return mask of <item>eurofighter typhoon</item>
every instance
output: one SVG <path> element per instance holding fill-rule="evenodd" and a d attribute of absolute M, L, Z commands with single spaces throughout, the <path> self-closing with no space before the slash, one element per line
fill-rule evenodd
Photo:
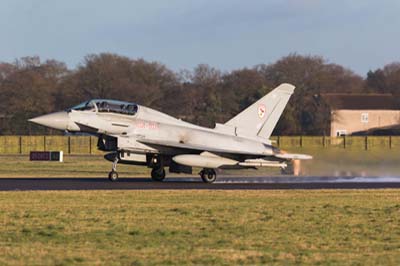
<path fill-rule="evenodd" d="M 80 104 L 65 111 L 48 114 L 31 119 L 29 121 L 51 128 L 73 132 L 81 132 L 90 134 L 98 137 L 98 149 L 108 152 L 104 157 L 108 160 L 113 162 L 112 169 L 109 173 L 109 180 L 118 181 L 117 163 L 146 166 L 152 168 L 151 177 L 153 181 L 163 181 L 166 176 L 165 168 L 168 167 L 170 173 L 182 173 L 191 174 L 193 167 L 202 169 L 199 174 L 204 182 L 211 183 L 216 180 L 216 169 L 237 169 L 267 167 L 278 167 L 285 169 L 291 160 L 304 160 L 313 158 L 307 155 L 285 153 L 272 146 L 272 142 L 269 138 L 291 96 L 296 88 L 289 84 L 282 84 L 224 124 L 216 124 L 215 128 L 207 128 L 199 126 L 180 120 L 158 111 L 133 103 L 104 99 L 94 99 Z"/>

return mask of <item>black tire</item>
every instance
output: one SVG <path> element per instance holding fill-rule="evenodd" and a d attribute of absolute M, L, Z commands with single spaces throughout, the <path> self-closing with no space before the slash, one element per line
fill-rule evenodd
<path fill-rule="evenodd" d="M 117 172 L 115 171 L 111 171 L 108 176 L 109 180 L 113 182 L 117 181 L 119 177 Z"/>
<path fill-rule="evenodd" d="M 203 182 L 207 183 L 211 183 L 215 182 L 217 177 L 216 172 L 212 169 L 208 169 L 206 170 L 202 170 L 200 173 L 201 179 L 202 177 Z"/>
<path fill-rule="evenodd" d="M 155 168 L 153 168 L 151 172 L 151 177 L 153 181 L 155 181 L 160 182 L 164 180 L 166 175 L 164 168 L 159 169 Z"/>

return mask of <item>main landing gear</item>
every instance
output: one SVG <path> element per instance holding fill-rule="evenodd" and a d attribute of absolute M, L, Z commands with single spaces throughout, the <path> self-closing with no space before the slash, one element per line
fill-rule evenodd
<path fill-rule="evenodd" d="M 217 176 L 215 170 L 213 169 L 203 168 L 205 169 L 201 170 L 199 174 L 203 181 L 203 182 L 207 183 L 211 183 L 215 182 Z"/>
<path fill-rule="evenodd" d="M 158 156 L 154 156 L 151 160 L 151 164 L 147 165 L 152 168 L 151 175 L 151 179 L 154 181 L 160 182 L 164 180 L 166 176 L 166 174 L 163 161 Z M 210 168 L 203 168 L 199 173 L 200 176 L 204 183 L 212 183 L 216 181 L 217 175 L 215 170 Z M 116 153 L 114 157 L 109 158 L 109 160 L 113 160 L 112 166 L 112 170 L 109 172 L 108 177 L 110 181 L 114 182 L 118 180 L 119 178 L 117 171 L 117 165 L 120 159 L 119 153 Z"/>
<path fill-rule="evenodd" d="M 160 182 L 164 180 L 166 176 L 166 173 L 164 169 L 164 163 L 163 158 L 158 155 L 154 155 L 151 159 L 149 167 L 153 168 L 152 169 L 151 174 L 151 179 L 154 181 Z"/>
<path fill-rule="evenodd" d="M 153 168 L 151 172 L 151 177 L 153 181 L 157 181 L 160 182 L 164 180 L 166 175 L 165 171 L 163 167 L 158 167 L 160 168 Z"/>
<path fill-rule="evenodd" d="M 117 164 L 119 160 L 119 154 L 116 154 L 116 155 L 113 162 L 112 166 L 112 170 L 109 173 L 108 177 L 110 181 L 114 181 L 113 182 L 118 180 L 118 174 L 116 170 Z"/>

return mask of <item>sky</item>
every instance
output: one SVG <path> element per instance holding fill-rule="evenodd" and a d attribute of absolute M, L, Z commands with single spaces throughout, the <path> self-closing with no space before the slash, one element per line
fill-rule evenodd
<path fill-rule="evenodd" d="M 0 0 L 0 61 L 11 62 L 23 56 L 40 56 L 43 60 L 56 59 L 65 62 L 72 69 L 83 62 L 84 56 L 93 53 L 110 52 L 134 58 L 143 58 L 150 61 L 157 61 L 176 71 L 184 69 L 193 69 L 196 65 L 205 63 L 225 71 L 253 66 L 259 64 L 269 64 L 291 53 L 323 56 L 328 62 L 340 64 L 364 76 L 370 70 L 374 70 L 394 61 L 400 61 L 400 1 L 396 0 L 227 0 L 108 0 Z"/>

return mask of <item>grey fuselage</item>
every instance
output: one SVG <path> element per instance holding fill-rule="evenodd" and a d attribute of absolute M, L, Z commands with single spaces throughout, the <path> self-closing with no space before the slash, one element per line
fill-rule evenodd
<path fill-rule="evenodd" d="M 290 154 L 273 147 L 269 139 L 283 111 L 295 89 L 291 84 L 283 83 L 232 118 L 224 124 L 216 124 L 215 128 L 206 128 L 189 123 L 152 109 L 134 103 L 105 99 L 94 99 L 80 104 L 66 111 L 49 114 L 30 119 L 29 121 L 45 126 L 71 132 L 83 132 L 98 136 L 98 148 L 103 151 L 108 151 L 104 158 L 113 162 L 113 168 L 108 177 L 113 180 L 117 179 L 116 166 L 118 162 L 124 163 L 146 165 L 152 169 L 152 178 L 159 180 L 165 178 L 164 166 L 170 166 L 170 172 L 181 173 L 191 173 L 193 167 L 204 168 L 200 173 L 204 182 L 214 182 L 216 175 L 214 169 L 227 168 L 235 169 L 240 168 L 279 167 L 283 169 L 287 166 L 286 162 L 292 160 L 310 160 L 312 156 L 301 154 Z"/>
<path fill-rule="evenodd" d="M 171 148 L 159 147 L 158 142 L 180 144 L 187 154 L 187 147 L 199 147 L 199 150 L 207 146 L 211 151 L 220 151 L 224 154 L 237 154 L 248 158 L 273 155 L 276 151 L 269 140 L 254 136 L 238 135 L 235 128 L 225 126 L 218 124 L 214 129 L 197 126 L 143 106 L 139 106 L 135 115 L 130 115 L 108 112 L 99 112 L 97 109 L 93 111 L 81 111 L 71 110 L 68 112 L 69 122 L 66 129 L 69 131 L 81 131 L 98 135 L 101 134 L 114 137 L 118 139 L 118 150 L 123 150 L 138 153 L 157 153 L 173 155 L 180 153 L 179 148 Z"/>

